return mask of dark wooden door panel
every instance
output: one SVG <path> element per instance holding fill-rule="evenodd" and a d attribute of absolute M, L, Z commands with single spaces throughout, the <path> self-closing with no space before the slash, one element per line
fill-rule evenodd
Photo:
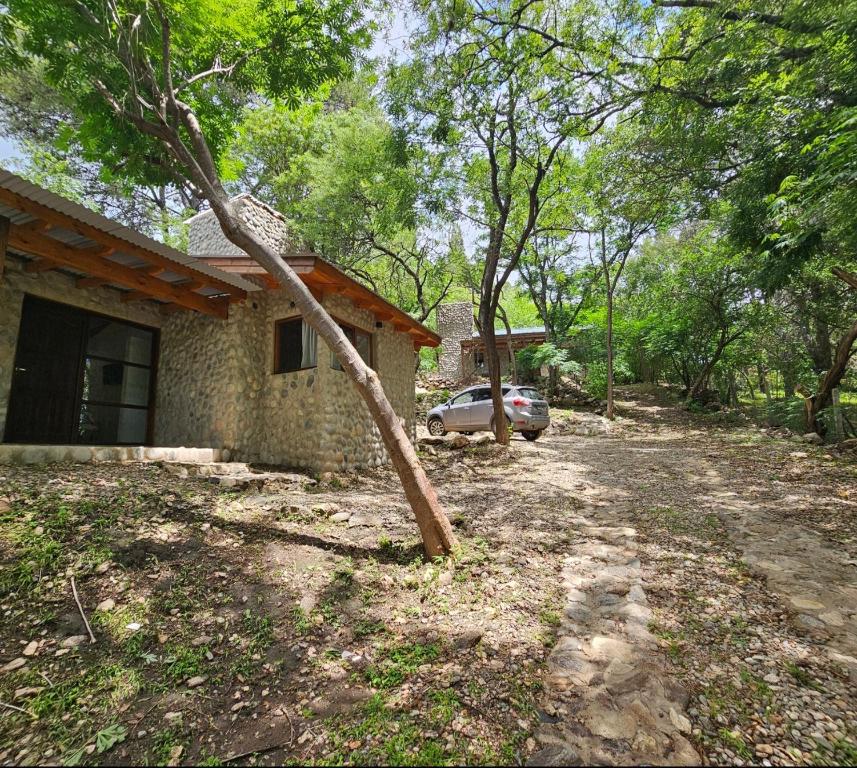
<path fill-rule="evenodd" d="M 82 311 L 60 304 L 26 296 L 24 302 L 13 375 L 5 438 L 6 442 L 51 443 L 65 443 L 76 442 L 79 396 L 78 391 L 86 315 Z"/>

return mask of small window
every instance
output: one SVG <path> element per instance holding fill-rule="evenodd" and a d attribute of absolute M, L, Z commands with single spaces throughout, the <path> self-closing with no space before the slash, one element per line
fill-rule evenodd
<path fill-rule="evenodd" d="M 474 394 L 474 402 L 487 401 L 492 400 L 490 388 L 483 388 L 478 390 Z"/>
<path fill-rule="evenodd" d="M 372 334 L 340 323 L 340 327 L 348 340 L 355 348 L 361 358 L 368 366 L 373 367 L 372 348 Z M 335 353 L 331 352 L 331 367 L 336 370 L 343 370 L 343 369 Z"/>
<path fill-rule="evenodd" d="M 277 321 L 275 328 L 275 373 L 282 373 L 317 367 L 317 333 L 301 319 L 296 319 Z"/>

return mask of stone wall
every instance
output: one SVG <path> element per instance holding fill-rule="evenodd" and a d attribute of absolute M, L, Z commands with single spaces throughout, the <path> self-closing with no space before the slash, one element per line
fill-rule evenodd
<path fill-rule="evenodd" d="M 330 350 L 319 339 L 316 369 L 274 374 L 275 322 L 298 315 L 284 291 L 263 291 L 232 307 L 226 321 L 187 311 L 163 317 L 155 306 L 146 302 L 123 303 L 116 289 L 76 289 L 74 279 L 57 272 L 26 274 L 18 261 L 10 257 L 5 277 L 0 282 L 0 436 L 4 428 L 23 296 L 27 293 L 161 329 L 156 387 L 154 441 L 157 446 L 206 448 L 229 451 L 232 458 L 296 467 L 321 472 L 379 466 L 389 459 L 367 407 L 345 372 L 332 368 Z M 411 438 L 415 439 L 414 402 L 414 353 L 411 336 L 384 323 L 377 327 L 374 316 L 339 294 L 327 294 L 322 303 L 335 318 L 373 334 L 374 363 L 391 404 L 402 419 Z M 288 247 L 284 223 L 267 208 L 247 197 L 241 209 L 278 249 Z M 210 214 L 192 219 L 191 238 L 197 249 L 213 250 L 223 256 L 231 251 L 217 239 Z"/>
<path fill-rule="evenodd" d="M 30 274 L 24 271 L 23 262 L 11 255 L 7 255 L 4 274 L 0 279 L 0 440 L 4 432 L 24 294 L 56 301 L 87 310 L 154 327 L 162 326 L 163 319 L 155 306 L 142 303 L 124 303 L 120 301 L 121 292 L 107 287 L 79 289 L 75 287 L 75 279 L 56 270 Z"/>
<path fill-rule="evenodd" d="M 303 468 L 319 472 L 347 470 L 384 464 L 388 459 L 379 433 L 364 402 L 345 372 L 332 368 L 329 348 L 319 339 L 316 368 L 285 373 L 274 373 L 275 322 L 297 316 L 284 290 L 266 292 L 230 309 L 230 319 L 224 323 L 188 313 L 173 315 L 163 325 L 155 433 L 156 444 L 165 446 L 180 445 L 228 449 L 237 459 Z M 374 334 L 375 365 L 391 404 L 403 420 L 410 435 L 414 436 L 414 355 L 410 335 L 394 331 L 387 323 L 376 329 L 373 316 L 339 295 L 328 295 L 322 303 L 335 318 Z"/>
<path fill-rule="evenodd" d="M 459 380 L 473 372 L 472 360 L 468 365 L 468 370 L 463 370 L 461 342 L 471 339 L 474 327 L 473 316 L 473 308 L 471 302 L 458 302 L 439 305 L 436 310 L 438 334 L 442 337 L 442 344 L 438 371 L 441 376 L 455 380 Z"/>

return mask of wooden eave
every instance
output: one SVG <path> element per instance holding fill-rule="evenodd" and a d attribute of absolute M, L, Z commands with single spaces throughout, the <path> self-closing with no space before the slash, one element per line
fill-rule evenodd
<path fill-rule="evenodd" d="M 535 343 L 544 343 L 546 339 L 545 331 L 539 333 L 513 334 L 511 338 L 513 349 L 520 349 Z M 461 347 L 469 351 L 484 351 L 485 347 L 484 343 L 481 338 L 473 338 L 461 340 Z M 504 332 L 495 336 L 497 347 L 504 350 L 508 345 L 508 335 Z"/>
<path fill-rule="evenodd" d="M 59 269 L 70 271 L 78 276 L 77 286 L 82 288 L 111 284 L 125 290 L 123 301 L 151 300 L 159 303 L 162 311 L 169 312 L 179 309 L 193 310 L 220 318 L 227 318 L 229 303 L 246 299 L 246 291 L 216 277 L 199 272 L 193 268 L 98 228 L 6 188 L 0 187 L 0 201 L 3 205 L 32 217 L 29 221 L 8 223 L 6 244 L 9 250 L 30 258 L 24 269 L 30 273 Z M 83 247 L 70 244 L 50 235 L 56 229 L 90 241 Z M 179 280 L 162 279 L 163 272 L 178 276 Z M 115 257 L 120 255 L 128 263 L 123 263 Z"/>
<path fill-rule="evenodd" d="M 284 257 L 287 263 L 319 299 L 326 294 L 337 294 L 348 298 L 356 306 L 372 313 L 377 320 L 390 323 L 396 330 L 411 335 L 415 349 L 425 346 L 436 347 L 442 342 L 439 336 L 406 313 L 357 281 L 332 264 L 311 253 L 300 253 Z M 200 257 L 203 261 L 223 271 L 248 276 L 264 276 L 267 287 L 276 288 L 277 284 L 265 269 L 248 257 Z"/>

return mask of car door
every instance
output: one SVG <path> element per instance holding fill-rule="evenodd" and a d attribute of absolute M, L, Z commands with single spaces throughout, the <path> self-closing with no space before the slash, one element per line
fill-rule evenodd
<path fill-rule="evenodd" d="M 493 406 L 490 388 L 485 387 L 474 390 L 474 400 L 469 412 L 470 421 L 467 426 L 469 430 L 485 430 L 490 429 L 490 425 L 493 412 Z"/>
<path fill-rule="evenodd" d="M 473 401 L 473 391 L 466 391 L 453 398 L 444 419 L 445 425 L 447 430 L 465 430 L 470 422 L 470 411 Z"/>

